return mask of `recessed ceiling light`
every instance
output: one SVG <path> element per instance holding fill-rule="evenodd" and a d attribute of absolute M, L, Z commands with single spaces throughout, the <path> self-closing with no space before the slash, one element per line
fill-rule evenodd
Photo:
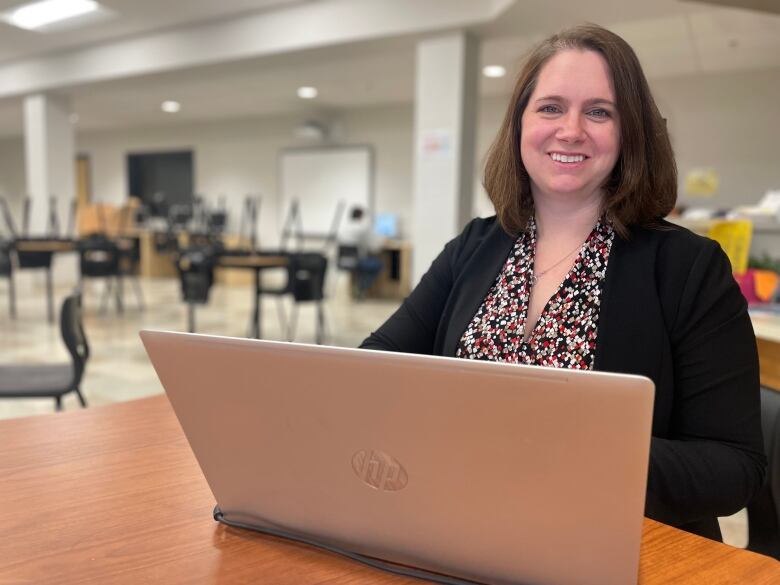
<path fill-rule="evenodd" d="M 171 100 L 167 100 L 161 103 L 161 108 L 163 112 L 170 113 L 178 113 L 181 109 L 181 105 L 179 102 Z"/>
<path fill-rule="evenodd" d="M 504 66 L 498 65 L 488 65 L 483 68 L 483 75 L 490 78 L 498 78 L 502 77 L 506 75 L 506 70 Z"/>
<path fill-rule="evenodd" d="M 316 98 L 318 94 L 318 90 L 314 87 L 305 86 L 298 88 L 297 93 L 298 97 L 305 99 L 311 99 Z"/>
<path fill-rule="evenodd" d="M 66 20 L 96 12 L 100 7 L 95 0 L 41 0 L 22 5 L 3 13 L 0 18 L 12 25 L 27 30 L 35 30 Z"/>

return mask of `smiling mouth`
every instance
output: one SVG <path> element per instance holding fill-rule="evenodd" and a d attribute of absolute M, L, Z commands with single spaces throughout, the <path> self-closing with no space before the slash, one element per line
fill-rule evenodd
<path fill-rule="evenodd" d="M 548 154 L 552 159 L 557 162 L 569 164 L 582 162 L 588 158 L 587 156 L 579 154 L 577 155 L 567 155 L 553 152 Z"/>

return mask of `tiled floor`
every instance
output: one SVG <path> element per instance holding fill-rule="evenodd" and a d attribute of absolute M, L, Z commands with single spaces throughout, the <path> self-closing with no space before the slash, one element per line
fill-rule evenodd
<path fill-rule="evenodd" d="M 186 305 L 181 302 L 178 281 L 174 279 L 142 279 L 145 310 L 139 309 L 133 287 L 125 283 L 125 310 L 120 316 L 112 303 L 104 312 L 101 308 L 104 284 L 100 281 L 88 281 L 85 287 L 84 304 L 84 324 L 91 351 L 82 389 L 90 405 L 98 405 L 160 393 L 162 389 L 142 346 L 138 333 L 143 328 L 185 331 L 187 326 Z M 68 360 L 68 354 L 60 339 L 59 326 L 46 321 L 45 292 L 37 274 L 17 274 L 17 319 L 11 320 L 8 314 L 6 282 L 0 280 L 0 363 L 12 363 Z M 354 347 L 396 308 L 396 302 L 368 300 L 360 303 L 351 303 L 344 292 L 326 303 L 326 317 L 329 333 L 328 344 Z M 236 336 L 246 336 L 253 299 L 249 287 L 214 285 L 209 304 L 196 308 L 196 328 L 199 333 Z M 0 400 L 0 419 L 52 411 L 53 400 Z M 264 338 L 283 339 L 277 311 L 277 298 L 264 298 L 262 322 Z M 304 304 L 300 309 L 296 341 L 314 342 L 314 306 Z M 57 308 L 73 286 L 73 282 L 56 286 L 55 294 Z M 64 409 L 78 408 L 76 397 L 69 396 L 64 399 Z M 336 283 L 343 288 L 347 280 L 342 277 Z"/>
<path fill-rule="evenodd" d="M 125 312 L 119 316 L 112 304 L 104 313 L 100 310 L 103 282 L 88 282 L 85 288 L 84 309 L 85 329 L 92 350 L 82 388 L 90 406 L 128 400 L 159 393 L 162 389 L 138 337 L 138 331 L 145 328 L 186 331 L 186 307 L 180 300 L 178 281 L 171 279 L 142 279 L 145 309 L 140 311 L 132 286 L 125 287 Z M 11 321 L 7 308 L 7 283 L 0 279 L 0 363 L 12 363 L 68 360 L 68 354 L 60 339 L 59 327 L 47 323 L 43 282 L 40 274 L 17 274 L 17 318 Z M 342 274 L 329 288 L 336 292 L 326 304 L 326 315 L 329 331 L 328 344 L 354 347 L 395 310 L 397 302 L 369 300 L 358 303 L 352 302 L 346 293 L 346 279 Z M 253 297 L 248 287 L 216 285 L 212 290 L 210 304 L 196 309 L 197 332 L 233 336 L 246 336 Z M 53 400 L 0 400 L 0 419 L 52 412 Z M 747 539 L 746 515 L 742 512 L 721 520 L 725 542 L 738 546 L 745 546 Z M 283 339 L 274 298 L 266 298 L 263 303 L 262 321 L 264 338 Z M 314 342 L 314 307 L 304 305 L 299 316 L 296 341 Z M 58 275 L 56 291 L 57 306 L 74 285 Z M 76 397 L 70 396 L 63 401 L 66 410 L 78 408 Z"/>

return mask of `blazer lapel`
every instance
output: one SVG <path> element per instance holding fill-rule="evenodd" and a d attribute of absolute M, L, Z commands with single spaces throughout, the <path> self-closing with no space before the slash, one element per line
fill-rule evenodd
<path fill-rule="evenodd" d="M 441 355 L 454 357 L 459 342 L 469 323 L 476 313 L 488 292 L 493 285 L 516 240 L 508 234 L 496 223 L 459 271 L 459 276 L 454 284 L 455 293 L 451 299 L 447 329 L 444 338 Z"/>
<path fill-rule="evenodd" d="M 610 254 L 602 296 L 599 317 L 594 370 L 639 374 L 655 378 L 661 356 L 648 356 L 648 351 L 657 346 L 655 337 L 658 326 L 662 326 L 662 318 L 654 301 L 655 297 L 654 264 L 652 247 L 645 244 L 642 233 L 635 230 L 628 241 L 616 235 Z"/>

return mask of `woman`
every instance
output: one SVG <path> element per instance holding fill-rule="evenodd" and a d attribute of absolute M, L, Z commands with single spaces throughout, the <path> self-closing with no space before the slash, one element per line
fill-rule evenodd
<path fill-rule="evenodd" d="M 716 516 L 732 514 L 744 506 L 762 483 L 766 464 L 761 439 L 757 352 L 745 301 L 731 275 L 729 262 L 717 244 L 663 221 L 676 201 L 676 168 L 667 132 L 634 52 L 619 36 L 595 25 L 582 25 L 552 36 L 535 49 L 521 72 L 507 114 L 488 155 L 484 184 L 498 215 L 470 222 L 459 236 L 447 244 L 418 285 L 394 315 L 361 345 L 366 348 L 638 374 L 651 378 L 656 387 L 646 510 L 647 516 L 714 539 L 721 539 Z"/>

